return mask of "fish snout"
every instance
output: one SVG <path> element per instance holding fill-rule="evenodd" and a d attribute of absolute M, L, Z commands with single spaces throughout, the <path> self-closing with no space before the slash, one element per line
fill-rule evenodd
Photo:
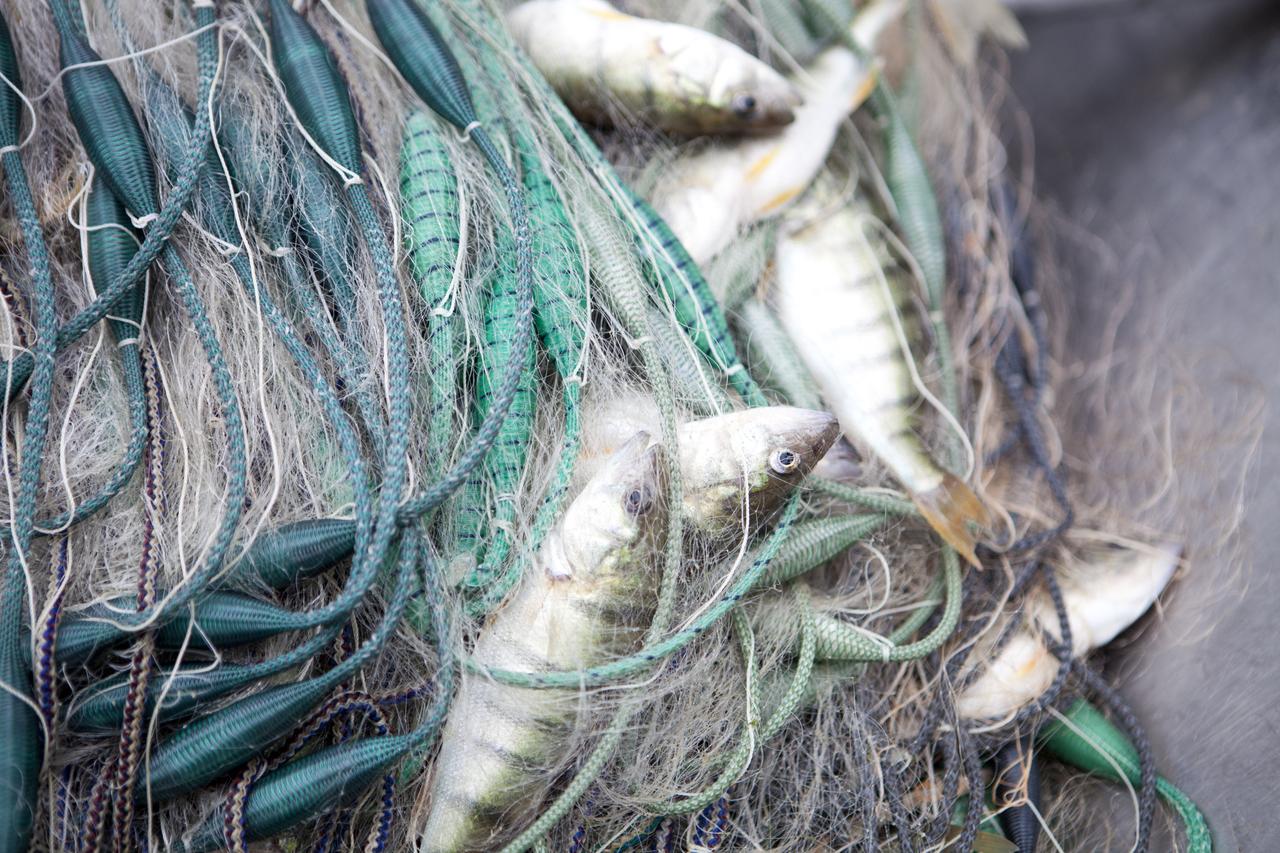
<path fill-rule="evenodd" d="M 765 133 L 776 130 L 794 122 L 796 109 L 803 103 L 803 97 L 797 89 L 782 77 L 775 80 L 762 79 L 732 94 L 729 105 L 734 117 L 742 123 L 744 130 Z"/>
<path fill-rule="evenodd" d="M 800 455 L 803 469 L 806 473 L 816 465 L 839 438 L 841 432 L 838 419 L 830 413 L 811 410 L 796 409 L 796 422 L 792 429 L 792 449 Z"/>

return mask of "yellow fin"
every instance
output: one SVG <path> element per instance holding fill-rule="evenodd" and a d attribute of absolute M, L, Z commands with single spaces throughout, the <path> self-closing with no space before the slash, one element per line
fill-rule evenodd
<path fill-rule="evenodd" d="M 926 492 L 912 494 L 913 501 L 930 525 L 938 534 L 973 566 L 981 568 L 975 552 L 976 541 L 969 527 L 971 523 L 986 528 L 991 521 L 988 512 L 974 492 L 962 480 L 945 471 L 943 481 L 939 486 Z"/>

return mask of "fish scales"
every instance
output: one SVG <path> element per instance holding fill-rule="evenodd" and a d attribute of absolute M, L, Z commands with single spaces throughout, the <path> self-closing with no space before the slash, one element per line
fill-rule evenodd
<path fill-rule="evenodd" d="M 582 668 L 594 664 L 638 641 L 656 600 L 656 559 L 665 533 L 665 508 L 662 504 L 664 466 L 661 448 L 641 431 L 611 454 L 567 509 L 559 526 L 547 536 L 516 594 L 485 628 L 472 655 L 480 666 L 528 672 Z M 491 839 L 536 805 L 535 794 L 544 768 L 551 767 L 572 723 L 578 695 L 575 691 L 530 689 L 500 684 L 480 676 L 466 678 L 451 708 L 433 778 L 430 813 L 422 837 L 423 851 L 492 849 Z"/>
<path fill-rule="evenodd" d="M 916 433 L 916 414 L 921 402 L 903 344 L 920 337 L 920 319 L 911 308 L 910 280 L 905 269 L 895 262 L 879 232 L 883 227 L 864 204 L 838 199 L 829 184 L 817 188 L 790 218 L 778 245 L 775 302 L 782 325 L 836 413 L 846 434 L 862 443 L 887 466 L 912 497 L 931 525 L 971 563 L 977 563 L 970 523 L 984 524 L 988 516 L 967 485 L 935 462 Z"/>

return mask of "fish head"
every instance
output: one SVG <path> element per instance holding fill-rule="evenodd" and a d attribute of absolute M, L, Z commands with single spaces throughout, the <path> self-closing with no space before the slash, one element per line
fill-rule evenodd
<path fill-rule="evenodd" d="M 712 132 L 763 133 L 774 131 L 791 123 L 795 117 L 795 110 L 804 102 L 800 92 L 791 82 L 768 66 L 754 60 L 734 75 L 727 75 L 730 82 L 722 87 L 712 87 L 706 106 L 713 117 L 705 123 Z"/>
<path fill-rule="evenodd" d="M 649 434 L 643 431 L 636 434 L 608 457 L 565 511 L 559 530 L 559 558 L 547 565 L 551 580 L 569 580 L 585 591 L 599 591 L 612 597 L 624 596 L 634 589 L 650 586 L 649 575 L 666 530 L 665 475 L 665 455 L 661 445 L 653 443 Z"/>
<path fill-rule="evenodd" d="M 839 437 L 838 419 L 828 413 L 788 406 L 773 406 L 749 409 L 685 424 L 679 430 L 680 454 L 686 513 L 692 524 L 710 535 L 740 533 L 745 516 L 756 517 L 772 511 L 803 479 Z"/>

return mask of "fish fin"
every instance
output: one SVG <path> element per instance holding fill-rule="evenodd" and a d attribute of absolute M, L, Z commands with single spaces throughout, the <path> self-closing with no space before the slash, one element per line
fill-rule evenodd
<path fill-rule="evenodd" d="M 970 522 L 984 528 L 990 524 L 990 516 L 978 497 L 963 481 L 948 472 L 944 472 L 942 483 L 929 491 L 912 494 L 913 501 L 931 527 L 974 567 L 981 568 L 975 552 L 976 539 L 969 528 Z"/>

